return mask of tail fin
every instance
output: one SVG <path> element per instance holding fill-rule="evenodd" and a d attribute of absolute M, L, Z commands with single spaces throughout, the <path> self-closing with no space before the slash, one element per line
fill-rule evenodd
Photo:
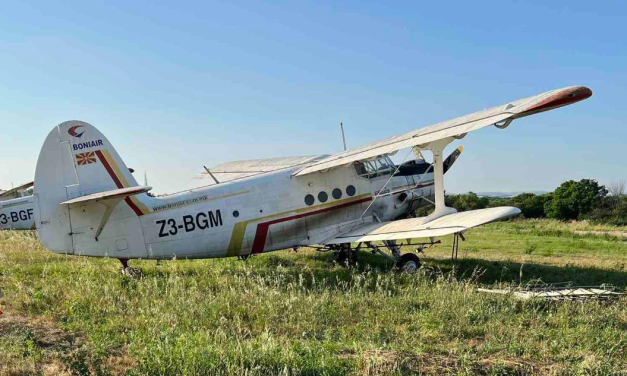
<path fill-rule="evenodd" d="M 116 258 L 115 253 L 132 253 L 129 237 L 133 239 L 133 243 L 138 242 L 141 236 L 141 244 L 135 244 L 145 251 L 145 247 L 138 216 L 142 215 L 141 202 L 127 200 L 128 206 L 122 203 L 115 208 L 110 220 L 119 222 L 104 231 L 98 242 L 94 239 L 93 234 L 107 208 L 103 204 L 94 203 L 80 206 L 60 205 L 60 203 L 82 196 L 111 190 L 138 186 L 137 182 L 106 137 L 92 125 L 79 121 L 67 121 L 54 128 L 46 138 L 38 159 L 35 176 L 36 224 L 41 240 L 45 246 L 54 252 L 83 254 L 97 256 L 109 255 Z"/>

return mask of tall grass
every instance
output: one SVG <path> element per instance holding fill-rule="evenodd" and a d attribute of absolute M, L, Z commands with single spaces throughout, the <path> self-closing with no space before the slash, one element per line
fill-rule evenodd
<path fill-rule="evenodd" d="M 245 375 L 450 374 L 606 374 L 627 368 L 627 305 L 624 300 L 613 304 L 526 302 L 476 292 L 476 288 L 491 271 L 474 267 L 464 272 L 434 260 L 416 275 L 400 275 L 375 256 L 363 257 L 360 267 L 349 271 L 333 264 L 330 255 L 307 251 L 296 254 L 284 252 L 251 258 L 247 261 L 223 260 L 165 262 L 160 265 L 146 261 L 133 263 L 144 268 L 147 278 L 137 281 L 117 275 L 118 261 L 54 255 L 42 249 L 33 233 L 0 232 L 0 277 L 6 306 L 31 318 L 47 317 L 65 330 L 85 337 L 81 349 L 71 348 L 61 355 L 67 373 L 123 373 L 131 375 Z M 16 360 L 30 364 L 29 369 L 43 372 L 35 351 L 25 351 L 27 340 L 20 336 L 18 349 L 0 340 L 0 349 Z M 518 237 L 519 225 L 496 225 L 484 231 L 513 232 L 509 237 Z M 125 358 L 123 367 L 111 360 Z"/>

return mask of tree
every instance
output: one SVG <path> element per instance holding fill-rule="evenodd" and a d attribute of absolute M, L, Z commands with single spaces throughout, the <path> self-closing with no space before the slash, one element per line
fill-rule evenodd
<path fill-rule="evenodd" d="M 469 193 L 452 196 L 449 197 L 447 204 L 452 206 L 459 211 L 464 211 L 471 210 L 482 209 L 487 207 L 489 203 L 489 198 L 485 197 L 479 197 L 476 193 L 470 192 Z"/>
<path fill-rule="evenodd" d="M 545 210 L 545 205 L 548 201 L 552 200 L 552 194 L 536 195 L 532 193 L 524 193 L 513 197 L 508 201 L 507 205 L 515 206 L 521 210 L 525 218 L 541 218 L 546 217 Z"/>
<path fill-rule="evenodd" d="M 620 200 L 616 208 L 613 212 L 614 216 L 614 218 L 612 222 L 616 225 L 623 226 L 627 225 L 627 197 L 623 195 Z"/>
<path fill-rule="evenodd" d="M 597 181 L 592 179 L 583 179 L 577 182 L 570 180 L 563 183 L 556 189 L 551 200 L 546 202 L 544 207 L 546 215 L 551 218 L 561 219 L 565 220 L 570 219 L 577 219 L 591 212 L 607 194 L 607 190 L 603 185 L 599 185 Z"/>
<path fill-rule="evenodd" d="M 626 182 L 623 180 L 619 180 L 621 181 L 616 181 L 609 184 L 607 188 L 608 192 L 611 196 L 621 196 L 625 195 L 625 188 Z"/>
<path fill-rule="evenodd" d="M 608 203 L 612 210 L 616 210 L 621 202 L 623 197 L 625 194 L 625 180 L 616 181 L 609 184 L 607 188 L 609 195 L 608 199 Z"/>

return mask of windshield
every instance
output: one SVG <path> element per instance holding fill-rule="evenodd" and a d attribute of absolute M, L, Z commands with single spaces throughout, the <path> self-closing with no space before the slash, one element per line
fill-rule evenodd
<path fill-rule="evenodd" d="M 376 159 L 368 161 L 362 161 L 354 163 L 355 168 L 358 175 L 364 177 L 371 178 L 379 176 L 391 174 L 394 170 L 395 166 L 391 159 L 387 156 L 383 156 Z"/>

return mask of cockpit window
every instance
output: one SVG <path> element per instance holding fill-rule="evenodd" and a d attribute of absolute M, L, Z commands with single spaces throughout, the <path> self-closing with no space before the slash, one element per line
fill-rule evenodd
<path fill-rule="evenodd" d="M 391 174 L 396 168 L 394 164 L 388 156 L 384 156 L 373 160 L 356 162 L 354 164 L 356 171 L 358 175 L 363 177 L 372 178 L 379 176 Z"/>

